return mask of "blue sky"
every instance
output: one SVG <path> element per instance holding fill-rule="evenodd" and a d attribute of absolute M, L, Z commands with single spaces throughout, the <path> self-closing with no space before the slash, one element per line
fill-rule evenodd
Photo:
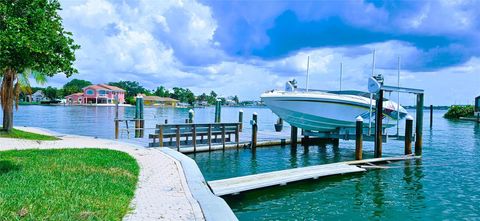
<path fill-rule="evenodd" d="M 397 59 L 401 57 L 401 86 L 423 88 L 426 92 L 426 104 L 436 104 L 473 103 L 473 97 L 480 94 L 480 1 L 444 0 L 430 1 L 210 1 L 130 0 L 126 1 L 92 0 L 63 0 L 61 15 L 66 29 L 73 32 L 75 40 L 83 47 L 78 51 L 76 66 L 80 73 L 75 78 L 87 79 L 95 83 L 124 80 L 135 80 L 152 89 L 162 84 L 168 88 L 177 86 L 190 88 L 197 93 L 214 90 L 225 96 L 238 94 L 241 99 L 257 99 L 263 91 L 283 87 L 284 81 L 294 78 L 304 85 L 307 56 L 310 56 L 310 88 L 333 89 L 339 88 L 339 68 L 341 61 L 344 67 L 343 88 L 366 90 L 367 77 L 371 74 L 372 50 L 376 50 L 376 73 L 384 73 L 387 84 L 396 85 Z M 51 85 L 60 86 L 69 80 L 58 75 L 49 81 Z M 414 97 L 404 96 L 404 102 L 413 103 Z"/>

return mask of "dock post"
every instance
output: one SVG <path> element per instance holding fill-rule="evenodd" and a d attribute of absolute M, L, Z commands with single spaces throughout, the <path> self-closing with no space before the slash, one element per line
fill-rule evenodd
<path fill-rule="evenodd" d="M 188 123 L 193 123 L 194 121 L 194 111 L 195 110 L 191 109 L 189 111 L 188 119 Z"/>
<path fill-rule="evenodd" d="M 356 140 L 355 159 L 358 160 L 362 160 L 363 156 L 362 157 L 363 153 L 363 118 L 360 116 L 359 115 L 356 119 Z"/>
<path fill-rule="evenodd" d="M 240 109 L 239 111 L 238 120 L 239 124 L 240 122 L 239 127 L 239 132 L 242 132 L 243 128 L 243 109 Z"/>
<path fill-rule="evenodd" d="M 194 150 L 194 153 L 196 153 L 196 126 L 194 123 L 192 126 L 192 142 Z"/>
<path fill-rule="evenodd" d="M 241 123 L 240 123 L 236 125 L 235 136 L 235 140 L 237 147 L 238 150 L 239 146 L 239 141 L 240 127 Z"/>
<path fill-rule="evenodd" d="M 220 123 L 221 121 L 221 100 L 219 99 L 216 100 L 215 111 L 215 123 Z"/>
<path fill-rule="evenodd" d="M 433 105 L 430 105 L 430 130 L 433 126 Z"/>
<path fill-rule="evenodd" d="M 258 124 L 257 126 L 258 117 L 256 112 L 254 112 L 252 116 L 252 123 L 251 121 L 252 127 L 252 134 L 251 147 L 254 152 L 256 151 L 257 139 Z"/>
<path fill-rule="evenodd" d="M 138 138 L 143 137 L 144 132 L 143 129 L 144 122 L 142 121 L 144 120 L 143 115 L 143 107 L 144 109 L 143 100 L 143 96 L 141 95 L 137 95 L 136 99 L 135 108 L 135 137 Z"/>
<path fill-rule="evenodd" d="M 382 156 L 382 133 L 383 125 L 382 127 L 383 113 L 383 98 L 384 92 L 383 90 L 379 90 L 376 102 L 375 119 L 375 144 L 374 157 L 377 158 L 381 158 Z"/>
<path fill-rule="evenodd" d="M 160 125 L 159 132 L 159 147 L 163 147 L 163 137 L 164 139 L 163 132 L 164 130 L 163 125 Z"/>
<path fill-rule="evenodd" d="M 180 151 L 180 141 L 181 143 L 180 138 L 180 129 L 179 125 L 176 125 L 176 143 L 177 151 Z"/>
<path fill-rule="evenodd" d="M 208 141 L 209 151 L 211 151 L 212 141 L 212 135 L 211 137 L 212 133 L 212 124 L 209 124 L 208 127 L 208 136 L 207 134 L 208 139 L 207 137 Z"/>
<path fill-rule="evenodd" d="M 412 147 L 411 149 L 412 142 L 413 124 L 413 117 L 409 115 L 406 118 L 405 136 L 405 155 L 409 155 L 412 154 Z"/>
<path fill-rule="evenodd" d="M 292 148 L 296 148 L 298 139 L 297 137 L 298 135 L 298 128 L 292 125 L 291 126 L 291 146 Z"/>
<path fill-rule="evenodd" d="M 424 99 L 424 95 L 425 94 L 421 93 L 417 95 L 416 114 L 416 132 L 415 130 L 416 135 L 415 150 L 415 155 L 418 156 L 422 155 L 422 147 L 423 139 L 422 141 L 423 130 L 422 132 L 423 126 L 423 119 Z"/>
<path fill-rule="evenodd" d="M 115 117 L 114 121 L 115 127 L 115 139 L 118 139 L 119 137 L 119 109 L 118 94 L 115 94 Z"/>
<path fill-rule="evenodd" d="M 226 144 L 225 139 L 226 139 L 225 132 L 225 126 L 223 123 L 221 128 L 222 138 L 222 150 L 225 151 L 225 142 Z"/>

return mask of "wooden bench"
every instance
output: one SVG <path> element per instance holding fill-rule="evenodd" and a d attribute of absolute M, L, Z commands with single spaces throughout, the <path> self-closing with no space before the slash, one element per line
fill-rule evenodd
<path fill-rule="evenodd" d="M 219 123 L 197 124 L 191 124 L 188 123 L 184 124 L 157 124 L 155 134 L 150 134 L 148 139 L 153 139 L 153 142 L 148 145 L 151 147 L 160 147 L 172 145 L 174 140 L 175 145 L 178 151 L 180 148 L 182 138 L 184 138 L 185 144 L 188 144 L 189 138 L 191 138 L 191 144 L 196 152 L 197 142 L 203 143 L 205 137 L 210 150 L 212 143 L 222 143 L 224 148 L 226 141 L 231 142 L 231 136 L 235 135 L 235 141 L 239 146 L 240 123 Z M 219 135 L 221 138 L 220 142 L 217 140 Z M 166 142 L 165 139 L 169 139 Z"/>

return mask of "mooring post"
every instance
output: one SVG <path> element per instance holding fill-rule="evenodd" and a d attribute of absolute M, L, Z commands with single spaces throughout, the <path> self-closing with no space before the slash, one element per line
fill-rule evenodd
<path fill-rule="evenodd" d="M 423 120 L 424 100 L 424 95 L 425 94 L 421 93 L 417 95 L 416 114 L 416 136 L 415 141 L 416 139 L 415 146 L 415 155 L 418 156 L 422 155 L 422 147 L 423 139 L 422 141 L 423 129 Z"/>
<path fill-rule="evenodd" d="M 192 109 L 189 110 L 188 121 L 189 123 L 193 123 L 194 121 L 194 110 Z"/>
<path fill-rule="evenodd" d="M 405 155 L 409 155 L 412 154 L 412 149 L 411 145 L 412 143 L 413 125 L 413 117 L 409 115 L 406 118 L 405 136 Z"/>
<path fill-rule="evenodd" d="M 221 121 L 221 100 L 219 99 L 216 100 L 215 113 L 215 121 L 216 123 L 220 123 Z"/>
<path fill-rule="evenodd" d="M 163 134 L 164 130 L 163 125 L 160 125 L 159 130 L 159 147 L 163 147 L 164 146 L 163 143 L 164 136 Z"/>
<path fill-rule="evenodd" d="M 144 126 L 143 117 L 143 107 L 144 109 L 143 100 L 143 96 L 141 95 L 137 95 L 136 99 L 135 108 L 135 136 L 136 138 L 143 137 L 143 124 Z"/>
<path fill-rule="evenodd" d="M 243 128 L 243 109 L 240 109 L 239 111 L 238 120 L 239 124 L 240 122 L 239 127 L 239 131 L 242 132 Z"/>
<path fill-rule="evenodd" d="M 362 160 L 363 156 L 363 118 L 360 116 L 359 115 L 356 119 L 356 140 L 355 159 L 357 160 Z"/>
<path fill-rule="evenodd" d="M 256 151 L 257 140 L 258 122 L 258 117 L 256 112 L 254 112 L 252 116 L 252 122 L 251 120 L 252 130 L 252 134 L 251 147 L 254 152 Z"/>
<path fill-rule="evenodd" d="M 292 125 L 291 126 L 291 146 L 292 148 L 296 148 L 298 139 L 297 137 L 298 135 L 298 128 Z"/>
<path fill-rule="evenodd" d="M 115 117 L 114 121 L 115 127 L 115 139 L 118 139 L 119 137 L 119 109 L 118 94 L 115 94 Z"/>
<path fill-rule="evenodd" d="M 375 119 L 375 147 L 374 154 L 375 158 L 381 158 L 382 156 L 382 132 L 383 126 L 382 127 L 383 114 L 383 96 L 384 92 L 383 90 L 379 90 L 376 102 Z"/>
<path fill-rule="evenodd" d="M 433 105 L 430 105 L 430 128 L 434 127 L 433 126 Z"/>
<path fill-rule="evenodd" d="M 192 126 L 192 144 L 194 149 L 194 153 L 196 153 L 196 127 L 194 123 Z"/>

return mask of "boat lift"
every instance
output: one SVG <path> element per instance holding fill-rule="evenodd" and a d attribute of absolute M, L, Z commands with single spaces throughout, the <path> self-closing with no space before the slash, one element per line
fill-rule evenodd
<path fill-rule="evenodd" d="M 383 113 L 376 113 L 380 110 L 383 111 L 383 100 L 385 92 L 394 92 L 412 94 L 416 95 L 416 114 L 415 133 L 412 138 L 407 138 L 415 141 L 415 155 L 420 156 L 422 153 L 422 140 L 424 97 L 424 90 L 422 89 L 408 88 L 404 87 L 383 85 L 382 77 L 379 75 L 370 78 L 368 84 L 369 92 L 375 95 L 376 99 L 375 118 L 375 128 L 373 135 L 369 132 L 365 134 L 362 131 L 362 140 L 375 142 L 375 158 L 379 158 L 382 157 L 382 143 L 386 143 L 389 139 L 396 140 L 401 140 L 405 141 L 405 137 L 398 134 L 394 135 L 384 135 L 384 131 L 382 119 L 383 119 Z M 308 142 L 309 137 L 313 137 L 321 139 L 331 139 L 337 142 L 339 139 L 348 140 L 353 140 L 358 139 L 358 135 L 350 128 L 338 128 L 338 130 L 334 132 L 323 132 L 309 131 L 307 130 L 303 131 L 304 141 Z"/>

